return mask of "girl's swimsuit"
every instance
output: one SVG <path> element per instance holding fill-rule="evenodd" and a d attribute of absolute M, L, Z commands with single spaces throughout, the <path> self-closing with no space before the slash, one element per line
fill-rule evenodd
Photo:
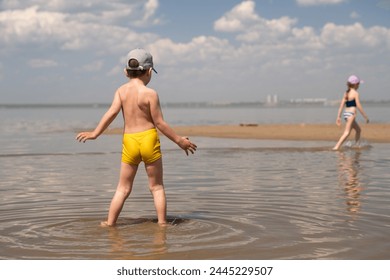
<path fill-rule="evenodd" d="M 347 99 L 346 103 L 346 107 L 356 107 L 356 100 L 355 99 L 348 101 Z"/>
<path fill-rule="evenodd" d="M 126 133 L 123 135 L 122 154 L 122 162 L 133 165 L 138 165 L 142 161 L 147 164 L 154 162 L 162 157 L 160 146 L 160 142 L 157 131 L 155 128 L 141 132 L 135 133 Z"/>
<path fill-rule="evenodd" d="M 346 104 L 345 102 L 347 108 L 352 107 L 356 107 L 356 100 L 354 99 L 349 101 L 347 100 L 346 102 Z M 343 115 L 345 120 L 346 120 L 350 117 L 354 116 L 354 112 L 344 111 Z"/>
<path fill-rule="evenodd" d="M 354 116 L 354 113 L 353 112 L 345 111 L 343 114 L 345 120 L 346 120 L 350 117 Z"/>

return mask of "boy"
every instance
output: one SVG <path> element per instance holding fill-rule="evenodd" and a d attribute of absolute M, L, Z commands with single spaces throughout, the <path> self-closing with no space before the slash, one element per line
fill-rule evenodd
<path fill-rule="evenodd" d="M 166 200 L 163 182 L 163 175 L 162 156 L 160 148 L 160 143 L 156 128 L 185 151 L 187 155 L 196 151 L 197 146 L 185 137 L 178 136 L 170 126 L 164 121 L 157 93 L 153 89 L 146 87 L 152 77 L 152 71 L 157 73 L 153 66 L 153 60 L 151 54 L 142 49 L 135 49 L 130 51 L 127 57 L 125 74 L 131 80 L 117 89 L 111 106 L 101 119 L 94 131 L 79 133 L 76 138 L 79 142 L 96 139 L 110 124 L 122 109 L 124 124 L 122 158 L 119 182 L 117 188 L 110 205 L 107 221 L 102 222 L 102 226 L 115 226 L 116 223 L 125 201 L 131 193 L 134 179 L 140 162 L 144 162 L 149 183 L 149 187 L 153 197 L 158 219 L 158 223 L 162 225 L 166 224 Z"/>

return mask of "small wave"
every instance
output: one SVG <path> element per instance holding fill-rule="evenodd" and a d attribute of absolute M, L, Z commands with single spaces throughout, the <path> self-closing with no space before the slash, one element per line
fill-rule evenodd
<path fill-rule="evenodd" d="M 354 141 L 347 141 L 344 146 L 344 148 L 351 149 L 368 149 L 372 147 L 372 146 L 368 141 L 364 140 L 361 141 L 357 143 Z"/>

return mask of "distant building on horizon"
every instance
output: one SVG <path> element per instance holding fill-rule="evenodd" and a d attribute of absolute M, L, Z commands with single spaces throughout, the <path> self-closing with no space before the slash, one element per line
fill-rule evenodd
<path fill-rule="evenodd" d="M 273 94 L 275 95 L 267 95 L 267 97 L 266 104 L 269 105 L 276 105 L 278 102 L 278 98 L 277 94 Z"/>

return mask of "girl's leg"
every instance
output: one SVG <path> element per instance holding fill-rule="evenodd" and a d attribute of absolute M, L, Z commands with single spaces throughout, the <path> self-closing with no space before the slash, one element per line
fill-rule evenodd
<path fill-rule="evenodd" d="M 348 137 L 350 134 L 352 128 L 352 124 L 355 122 L 355 118 L 356 117 L 352 116 L 348 118 L 346 122 L 346 126 L 344 131 L 342 135 L 337 143 L 334 147 L 333 150 L 339 150 L 339 149 L 344 142 Z"/>
<path fill-rule="evenodd" d="M 160 159 L 154 162 L 149 164 L 145 164 L 145 167 L 147 174 L 149 182 L 149 189 L 153 196 L 155 206 L 157 214 L 158 222 L 161 226 L 167 223 L 166 218 L 167 206 L 165 192 L 163 182 L 163 172 L 162 157 Z"/>
<path fill-rule="evenodd" d="M 132 189 L 133 183 L 138 167 L 139 166 L 134 165 L 130 165 L 122 162 L 121 167 L 119 181 L 116 191 L 112 199 L 109 210 L 108 217 L 107 221 L 102 223 L 102 225 L 113 226 L 115 225 L 121 211 L 126 200 L 130 194 Z"/>
<path fill-rule="evenodd" d="M 355 135 L 355 143 L 358 144 L 359 144 L 361 133 L 361 129 L 357 122 L 354 120 L 353 124 L 352 122 L 352 127 L 355 131 L 356 132 Z"/>

